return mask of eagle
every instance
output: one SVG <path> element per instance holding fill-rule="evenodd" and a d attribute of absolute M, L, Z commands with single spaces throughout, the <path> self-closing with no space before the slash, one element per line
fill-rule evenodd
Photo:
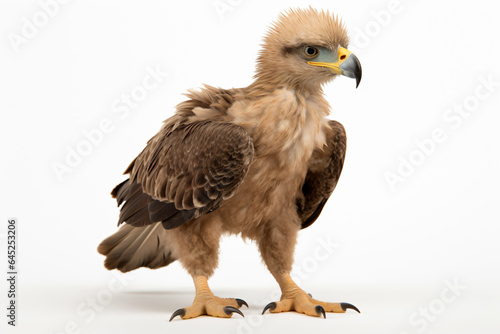
<path fill-rule="evenodd" d="M 177 316 L 188 319 L 204 315 L 227 318 L 236 313 L 243 315 L 240 309 L 247 302 L 237 298 L 219 298 L 211 292 L 207 281 L 218 265 L 219 243 L 222 235 L 237 235 L 255 241 L 265 264 L 278 283 L 282 292 L 281 299 L 265 306 L 262 314 L 268 310 L 272 313 L 294 311 L 315 317 L 326 316 L 326 312 L 344 313 L 348 308 L 360 312 L 354 305 L 342 302 L 325 302 L 314 299 L 297 285 L 290 276 L 298 232 L 315 222 L 336 186 L 342 171 L 346 150 L 346 132 L 339 122 L 328 119 L 330 107 L 323 93 L 323 86 L 338 76 L 354 78 L 358 87 L 363 72 L 358 58 L 347 49 L 349 40 L 346 28 L 337 15 L 310 7 L 306 9 L 290 9 L 280 14 L 264 37 L 258 57 L 254 81 L 246 88 L 222 89 L 207 85 L 197 90 L 188 90 L 187 100 L 177 105 L 175 114 L 166 120 L 157 134 L 150 139 L 144 149 L 130 164 L 124 174 L 129 177 L 113 189 L 111 193 L 120 208 L 118 225 L 125 223 L 117 232 L 104 240 L 98 247 L 98 252 L 106 256 L 105 267 L 110 270 L 115 269 L 125 273 L 140 267 L 158 269 L 178 260 L 192 277 L 195 285 L 195 297 L 191 306 L 180 308 L 172 314 L 170 321 Z"/>

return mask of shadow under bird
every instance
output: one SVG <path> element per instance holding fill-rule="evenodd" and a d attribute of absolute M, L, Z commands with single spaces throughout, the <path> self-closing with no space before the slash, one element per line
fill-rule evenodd
<path fill-rule="evenodd" d="M 227 318 L 236 313 L 243 315 L 239 308 L 247 303 L 241 299 L 216 297 L 211 291 L 207 281 L 217 267 L 220 237 L 225 234 L 235 234 L 255 241 L 265 263 L 281 288 L 282 298 L 264 307 L 272 313 L 294 311 L 313 316 L 325 316 L 326 312 L 344 313 L 348 309 L 359 310 L 349 303 L 325 302 L 314 299 L 300 288 L 290 276 L 297 233 L 315 222 L 339 180 L 346 152 L 346 135 L 342 124 L 327 118 L 331 109 L 323 94 L 322 86 L 341 75 L 354 78 L 357 86 L 361 79 L 361 66 L 357 57 L 348 50 L 348 33 L 338 17 L 328 12 L 309 8 L 288 10 L 279 16 L 266 35 L 258 58 L 255 81 L 246 88 L 222 89 L 206 85 L 199 91 L 189 91 L 187 100 L 179 104 L 174 115 L 166 120 L 162 127 L 125 171 L 129 178 L 114 188 L 112 195 L 121 207 L 118 224 L 127 223 L 99 245 L 98 251 L 105 256 L 105 268 L 127 272 L 140 267 L 159 268 L 178 260 L 193 278 L 196 292 L 192 305 L 175 311 L 170 320 L 178 316 L 185 319 L 206 315 Z"/>

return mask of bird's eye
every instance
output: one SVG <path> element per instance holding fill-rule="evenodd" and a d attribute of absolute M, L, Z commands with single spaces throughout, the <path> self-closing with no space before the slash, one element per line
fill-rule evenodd
<path fill-rule="evenodd" d="M 315 47 L 307 46 L 304 49 L 304 53 L 308 58 L 312 58 L 316 57 L 319 53 L 319 50 Z"/>

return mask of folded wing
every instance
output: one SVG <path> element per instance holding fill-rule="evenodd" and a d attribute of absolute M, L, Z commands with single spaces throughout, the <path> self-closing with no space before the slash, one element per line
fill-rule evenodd
<path fill-rule="evenodd" d="M 120 184 L 113 190 L 112 195 L 117 198 L 118 205 L 122 204 L 119 224 L 124 222 L 133 226 L 143 226 L 162 221 L 164 228 L 169 229 L 177 227 L 200 216 L 216 210 L 224 200 L 232 196 L 245 177 L 253 157 L 254 150 L 252 140 L 244 129 L 232 123 L 207 120 L 201 121 L 169 122 L 148 143 L 146 147 L 132 163 L 125 173 L 130 173 L 130 179 Z"/>
<path fill-rule="evenodd" d="M 318 149 L 315 150 L 309 162 L 308 171 L 305 178 L 303 186 L 297 197 L 297 207 L 299 216 L 302 221 L 302 228 L 306 228 L 316 221 L 328 199 L 337 185 L 342 169 L 344 161 L 346 149 L 346 134 L 343 126 L 338 122 L 331 120 L 326 132 L 326 141 L 327 145 L 322 150 Z"/>

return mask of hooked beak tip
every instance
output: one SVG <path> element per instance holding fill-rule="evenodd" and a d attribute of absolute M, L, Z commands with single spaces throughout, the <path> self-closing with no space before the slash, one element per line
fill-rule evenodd
<path fill-rule="evenodd" d="M 358 87 L 362 77 L 362 68 L 358 58 L 353 54 L 351 54 L 353 53 L 349 54 L 348 59 L 340 66 L 341 72 L 342 70 L 342 75 L 352 78 L 356 78 L 356 88 Z"/>

